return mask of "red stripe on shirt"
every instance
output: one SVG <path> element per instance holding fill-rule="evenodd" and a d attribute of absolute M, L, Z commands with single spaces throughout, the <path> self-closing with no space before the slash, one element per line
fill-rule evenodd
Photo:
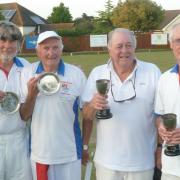
<path fill-rule="evenodd" d="M 36 170 L 37 180 L 48 180 L 48 171 L 49 165 L 44 164 L 36 163 Z"/>
<path fill-rule="evenodd" d="M 8 79 L 8 76 L 9 72 L 2 67 L 0 65 L 0 68 L 5 74 Z"/>

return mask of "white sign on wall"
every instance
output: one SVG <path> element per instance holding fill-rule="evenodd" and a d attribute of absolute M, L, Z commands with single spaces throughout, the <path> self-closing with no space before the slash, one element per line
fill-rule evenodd
<path fill-rule="evenodd" d="M 157 33 L 153 33 L 155 34 L 151 34 L 151 44 L 154 45 L 167 45 L 168 43 L 168 41 L 167 34 Z"/>
<path fill-rule="evenodd" d="M 107 47 L 107 35 L 90 35 L 90 47 Z"/>

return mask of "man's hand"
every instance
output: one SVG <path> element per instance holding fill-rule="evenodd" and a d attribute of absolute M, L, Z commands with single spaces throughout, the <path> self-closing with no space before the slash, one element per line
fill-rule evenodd
<path fill-rule="evenodd" d="M 173 144 L 180 144 L 180 128 L 177 128 L 171 132 L 172 134 L 172 135 L 169 141 L 168 142 L 168 143 Z"/>
<path fill-rule="evenodd" d="M 87 162 L 88 164 L 89 158 L 89 151 L 87 150 L 83 150 L 82 163 L 82 164 L 86 166 Z"/>
<path fill-rule="evenodd" d="M 36 97 L 39 92 L 38 87 L 37 89 L 37 84 L 39 77 L 34 77 L 30 79 L 27 84 L 28 88 L 28 96 L 29 98 L 33 98 Z"/>
<path fill-rule="evenodd" d="M 103 96 L 98 93 L 96 93 L 93 97 L 91 101 L 90 102 L 90 106 L 95 109 L 98 110 L 102 110 L 106 108 L 108 103 L 107 99 L 107 95 Z"/>
<path fill-rule="evenodd" d="M 158 132 L 160 136 L 164 141 L 169 142 L 173 134 L 172 131 L 167 131 L 163 124 L 163 122 L 160 122 L 158 126 Z"/>

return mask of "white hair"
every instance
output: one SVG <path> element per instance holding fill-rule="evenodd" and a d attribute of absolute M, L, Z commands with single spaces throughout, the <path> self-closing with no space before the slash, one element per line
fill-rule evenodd
<path fill-rule="evenodd" d="M 180 28 L 180 23 L 178 23 L 174 25 L 173 26 L 169 32 L 169 38 L 168 38 L 170 43 L 172 43 L 172 42 L 174 39 L 174 33 L 177 28 Z"/>
<path fill-rule="evenodd" d="M 108 38 L 108 50 L 111 46 L 112 40 L 113 35 L 118 32 L 123 33 L 127 33 L 129 36 L 133 47 L 136 48 L 137 44 L 137 41 L 135 36 L 133 32 L 128 29 L 124 28 L 115 28 L 115 29 L 110 32 L 109 31 Z"/>

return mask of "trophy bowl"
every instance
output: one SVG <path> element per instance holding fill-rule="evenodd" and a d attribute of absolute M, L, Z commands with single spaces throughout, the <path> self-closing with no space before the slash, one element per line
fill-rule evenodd
<path fill-rule="evenodd" d="M 20 101 L 18 95 L 12 92 L 6 92 L 6 94 L 1 103 L 0 102 L 1 109 L 4 114 L 12 114 L 18 111 L 20 107 Z"/>
<path fill-rule="evenodd" d="M 48 72 L 44 73 L 43 73 L 40 77 L 38 81 L 37 86 L 40 92 L 41 93 L 45 95 L 51 95 L 55 93 L 59 90 L 60 86 L 60 80 L 58 76 L 54 73 Z"/>
<path fill-rule="evenodd" d="M 163 122 L 164 126 L 165 127 L 167 131 L 171 131 L 175 129 L 176 129 L 177 119 L 177 118 L 176 114 L 170 113 L 162 115 Z M 165 155 L 170 156 L 175 156 L 180 155 L 180 149 L 179 144 L 175 144 L 171 145 L 172 144 L 166 144 L 165 147 L 166 147 L 164 151 Z"/>
<path fill-rule="evenodd" d="M 106 95 L 108 93 L 110 86 L 110 80 L 106 79 L 100 79 L 96 81 L 96 86 L 98 93 L 102 95 Z M 96 114 L 96 118 L 99 119 L 107 119 L 112 118 L 112 112 L 111 114 L 110 109 L 109 107 L 107 108 L 102 110 L 98 110 Z"/>

